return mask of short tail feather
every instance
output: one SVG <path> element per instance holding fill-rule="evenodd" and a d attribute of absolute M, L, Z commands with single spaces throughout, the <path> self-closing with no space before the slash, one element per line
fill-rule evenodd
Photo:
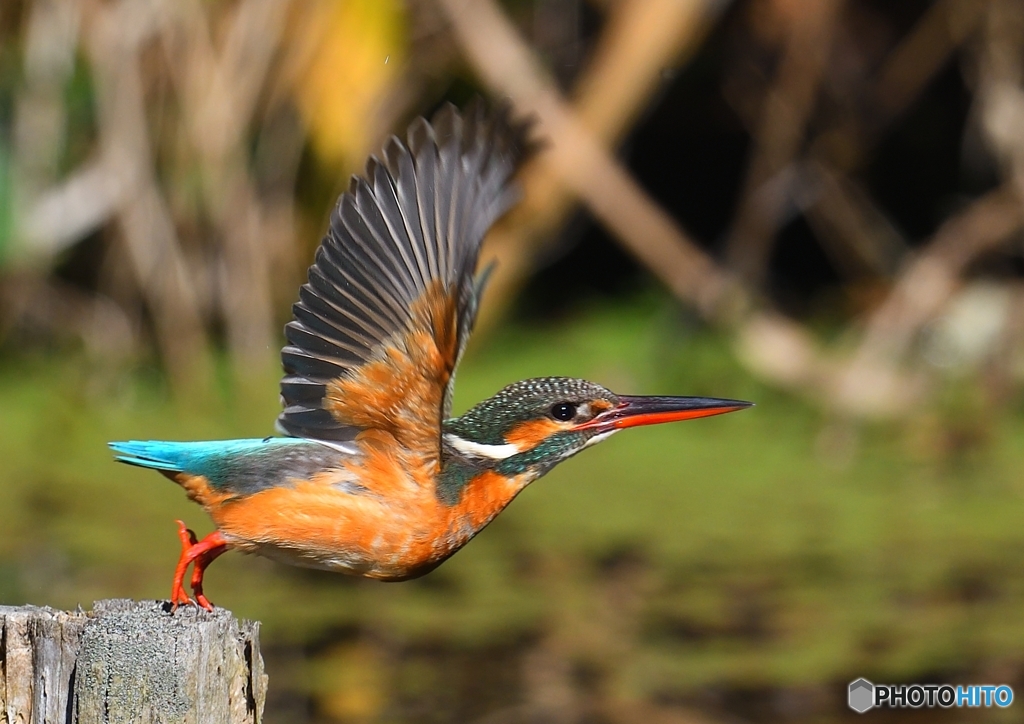
<path fill-rule="evenodd" d="M 282 457 L 278 454 L 311 444 L 299 438 L 266 437 L 262 438 L 204 441 L 173 442 L 169 441 L 122 441 L 108 443 L 109 447 L 117 454 L 116 460 L 127 464 L 169 473 L 181 472 L 194 475 L 215 476 L 224 472 L 225 466 L 230 466 L 232 462 L 248 459 L 256 460 L 253 454 L 263 454 L 261 465 L 268 465 L 270 460 Z"/>
<path fill-rule="evenodd" d="M 140 467 L 164 471 L 177 472 L 182 471 L 185 459 L 191 457 L 190 443 L 155 441 L 127 441 L 108 443 L 109 447 L 119 455 L 115 459 L 120 462 Z"/>

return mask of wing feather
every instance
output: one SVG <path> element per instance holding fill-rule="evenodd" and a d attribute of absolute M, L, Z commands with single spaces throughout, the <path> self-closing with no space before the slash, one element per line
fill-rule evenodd
<path fill-rule="evenodd" d="M 376 272 L 363 258 L 353 255 L 346 256 L 341 249 L 326 245 L 321 248 L 317 266 L 326 281 L 334 285 L 333 291 L 341 302 L 340 307 L 349 319 L 375 342 L 389 331 L 389 318 L 399 306 L 387 284 L 382 278 L 373 276 Z M 338 264 L 347 262 L 347 269 L 343 269 Z"/>
<path fill-rule="evenodd" d="M 442 114 L 434 121 L 435 131 L 438 141 L 438 162 L 435 166 L 435 226 L 439 250 L 440 278 L 448 278 L 454 271 L 451 261 L 452 257 L 450 219 L 455 193 L 454 189 L 457 178 L 457 156 L 460 150 L 460 144 L 454 126 L 454 114 Z"/>
<path fill-rule="evenodd" d="M 314 268 L 310 272 L 308 286 L 304 286 L 300 291 L 300 302 L 304 308 L 336 321 L 339 326 L 343 327 L 349 338 L 358 342 L 367 354 L 373 348 L 379 336 L 380 327 L 375 325 L 363 310 L 363 306 L 358 297 L 359 290 L 353 282 L 349 289 L 343 289 L 334 286 L 331 279 Z M 345 317 L 347 321 L 342 321 L 339 317 Z"/>
<path fill-rule="evenodd" d="M 481 102 L 472 104 L 463 114 L 448 104 L 428 122 L 420 117 L 411 124 L 404 141 L 392 136 L 382 152 L 383 161 L 371 157 L 363 179 L 356 176 L 333 210 L 330 223 L 285 331 L 288 344 L 281 353 L 286 373 L 280 386 L 284 408 L 277 425 L 284 434 L 330 441 L 350 440 L 363 429 L 385 427 L 402 440 L 412 440 L 413 430 L 434 436 L 433 446 L 438 447 L 438 422 L 449 413 L 453 373 L 474 322 L 482 283 L 473 279 L 480 245 L 488 228 L 517 198 L 510 178 L 528 147 L 529 124 L 514 122 L 506 108 L 490 114 Z"/>
<path fill-rule="evenodd" d="M 296 404 L 304 406 L 317 403 L 323 396 L 325 392 L 325 384 L 314 382 L 303 378 L 293 377 L 287 381 L 282 382 L 282 388 Z"/>
<path fill-rule="evenodd" d="M 329 380 L 344 374 L 348 368 L 312 354 L 296 346 L 290 345 L 281 350 L 284 363 L 289 369 L 294 370 L 294 374 L 311 380 L 324 379 Z"/>
<path fill-rule="evenodd" d="M 437 159 L 433 130 L 424 119 L 419 118 L 412 124 L 409 134 L 409 144 L 411 152 L 415 158 L 415 171 L 409 179 L 414 186 L 418 204 L 420 225 L 423 243 L 422 250 L 428 262 L 429 275 L 425 278 L 440 278 L 441 268 L 436 240 L 435 197 L 435 183 Z"/>
<path fill-rule="evenodd" d="M 374 184 L 374 195 L 379 208 L 376 210 L 382 226 L 377 229 L 384 232 L 385 243 L 391 243 L 395 252 L 396 262 L 400 261 L 400 271 L 407 290 L 416 290 L 420 281 L 423 277 L 415 262 L 413 249 L 415 243 L 407 228 L 406 219 L 398 199 L 395 182 L 390 173 L 384 166 L 376 165 L 373 172 Z M 377 219 L 375 215 L 373 219 L 376 224 Z"/>
<path fill-rule="evenodd" d="M 411 251 L 415 259 L 416 273 L 420 279 L 432 278 L 426 251 L 423 231 L 420 220 L 419 201 L 417 196 L 414 165 L 411 153 L 396 137 L 392 137 L 385 150 L 388 167 L 394 182 L 395 203 L 402 220 Z"/>
<path fill-rule="evenodd" d="M 387 214 L 395 212 L 386 205 L 386 188 L 390 185 L 379 176 L 387 173 L 384 167 L 371 160 L 367 172 L 374 180 L 372 188 L 368 185 L 361 186 L 357 199 L 357 209 L 365 230 L 369 235 L 365 243 L 377 251 L 377 259 L 386 270 L 394 289 L 401 295 L 402 301 L 407 303 L 410 295 L 415 293 L 417 284 L 409 274 L 409 269 L 401 257 L 401 245 L 408 242 L 396 237 L 388 223 Z"/>
<path fill-rule="evenodd" d="M 398 279 L 391 250 L 386 247 L 384 236 L 375 233 L 371 225 L 355 204 L 346 204 L 342 214 L 345 235 L 343 240 L 349 243 L 336 249 L 344 255 L 348 251 L 353 266 L 362 270 L 371 288 L 380 292 L 378 300 L 381 304 L 381 309 L 389 316 L 389 321 L 397 315 L 402 316 L 407 308 L 406 292 Z M 356 203 L 368 206 L 371 202 L 366 200 L 366 194 L 361 193 Z M 335 271 L 343 274 L 350 273 L 355 275 L 355 269 L 349 269 L 342 266 Z"/>
<path fill-rule="evenodd" d="M 354 364 L 358 364 L 373 347 L 373 340 L 361 334 L 350 326 L 346 328 L 333 321 L 340 315 L 345 315 L 344 311 L 335 306 L 326 298 L 317 297 L 307 291 L 300 294 L 304 305 L 295 311 L 295 320 L 319 333 L 329 337 L 339 345 L 350 351 L 355 357 Z"/>

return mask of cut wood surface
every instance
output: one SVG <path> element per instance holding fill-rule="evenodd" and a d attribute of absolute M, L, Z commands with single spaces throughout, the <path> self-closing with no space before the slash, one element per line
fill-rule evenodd
<path fill-rule="evenodd" d="M 58 611 L 46 607 L 0 607 L 0 724 L 249 724 L 261 722 L 267 684 L 259 647 L 259 622 L 239 621 L 228 611 L 219 608 L 211 613 L 188 606 L 171 613 L 163 601 L 106 600 L 95 603 L 92 611 Z"/>

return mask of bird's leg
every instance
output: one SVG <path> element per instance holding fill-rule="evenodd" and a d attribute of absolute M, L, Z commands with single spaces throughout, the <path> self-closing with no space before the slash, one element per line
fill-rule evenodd
<path fill-rule="evenodd" d="M 182 584 L 188 566 L 192 559 L 187 556 L 191 550 L 198 542 L 195 533 L 188 528 L 183 521 L 177 519 L 179 537 L 182 547 L 182 551 L 176 569 L 172 587 L 171 604 L 174 611 L 179 604 L 189 604 L 193 602 L 185 592 Z"/>
<path fill-rule="evenodd" d="M 202 580 L 205 569 L 213 560 L 226 550 L 227 543 L 218 530 L 210 534 L 201 541 L 198 541 L 194 532 L 187 528 L 183 521 L 178 520 L 178 534 L 182 544 L 182 551 L 176 569 L 172 587 L 171 603 L 174 611 L 179 604 L 188 604 L 193 602 L 184 590 L 183 582 L 189 565 L 195 563 L 191 583 L 197 604 L 208 610 L 214 609 L 202 591 Z"/>
<path fill-rule="evenodd" d="M 226 544 L 218 530 L 206 537 L 202 543 L 206 543 L 215 537 L 217 541 L 211 548 L 195 559 L 191 581 L 191 585 L 195 601 L 206 610 L 213 611 L 213 606 L 205 596 L 203 592 L 202 581 L 206 567 L 227 550 Z"/>

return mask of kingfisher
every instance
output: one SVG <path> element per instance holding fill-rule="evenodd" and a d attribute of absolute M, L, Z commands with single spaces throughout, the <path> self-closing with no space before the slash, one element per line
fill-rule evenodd
<path fill-rule="evenodd" d="M 450 415 L 455 371 L 472 329 L 488 273 L 476 274 L 479 249 L 487 231 L 518 199 L 513 174 L 532 147 L 529 122 L 515 119 L 506 105 L 492 111 L 476 100 L 463 111 L 446 104 L 429 120 L 415 119 L 403 140 L 393 136 L 339 198 L 285 331 L 278 437 L 194 442 L 136 441 L 110 443 L 118 461 L 158 471 L 176 483 L 211 517 L 216 529 L 201 540 L 177 520 L 181 551 L 172 582 L 171 606 L 191 603 L 213 610 L 203 591 L 204 571 L 227 549 L 256 554 L 286 563 L 389 581 L 412 579 L 435 569 L 490 523 L 525 487 L 564 460 L 626 428 L 715 415 L 748 407 L 751 403 L 731 399 L 619 395 L 594 382 L 563 376 L 516 381 L 456 418 Z M 184 589 L 189 566 L 193 600 Z"/>

